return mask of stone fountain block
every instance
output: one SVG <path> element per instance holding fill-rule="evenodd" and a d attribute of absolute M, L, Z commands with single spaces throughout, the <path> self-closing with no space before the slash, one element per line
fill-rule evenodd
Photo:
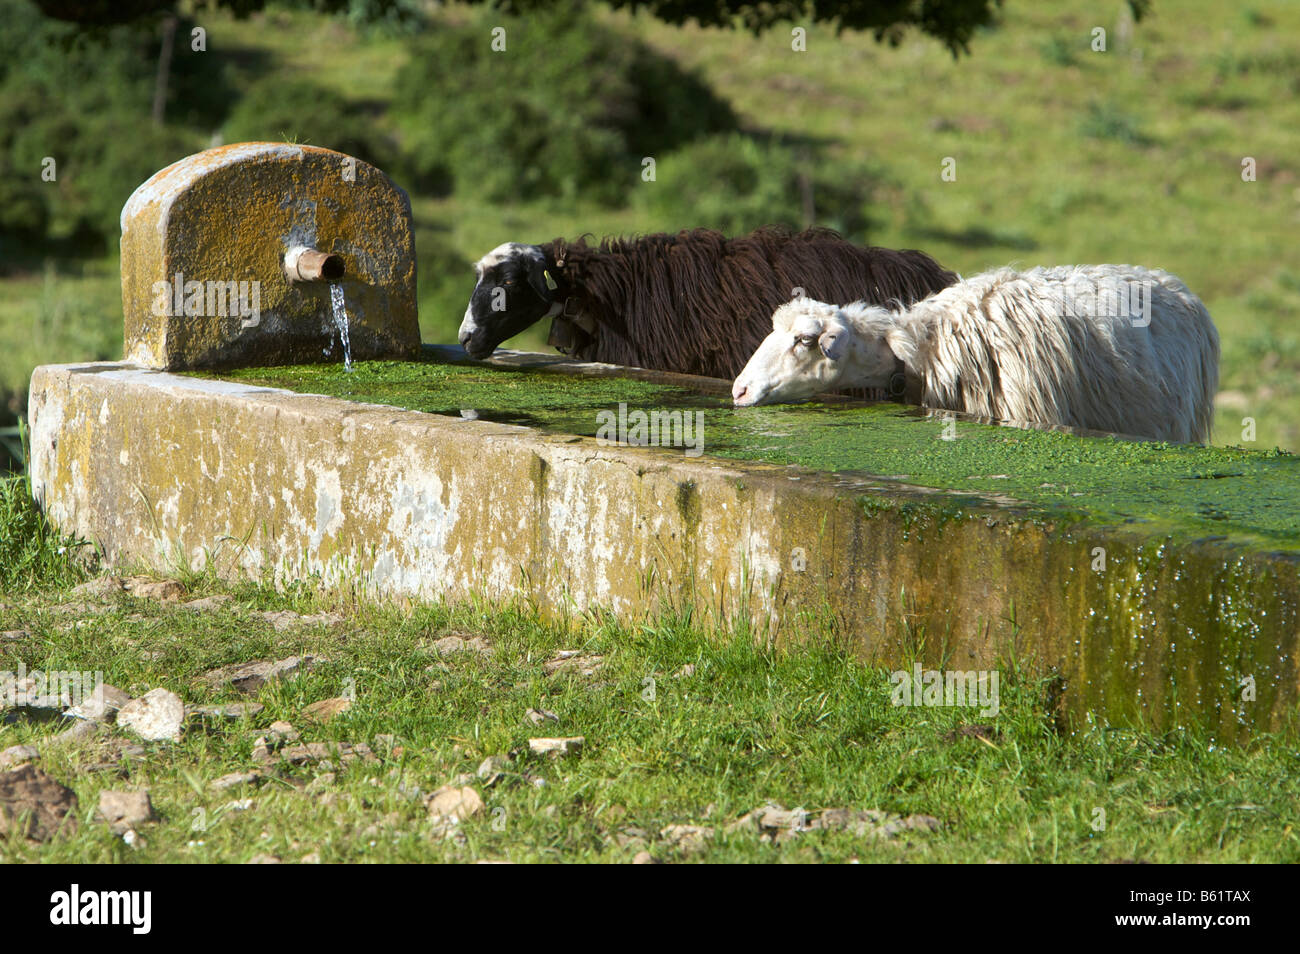
<path fill-rule="evenodd" d="M 341 360 L 344 354 L 332 316 L 330 285 L 324 282 L 290 282 L 283 261 L 289 249 L 304 246 L 343 257 L 346 272 L 340 282 L 348 315 L 353 358 L 407 358 L 417 353 L 420 346 L 412 217 L 408 196 L 377 168 L 343 154 L 317 147 L 272 143 L 243 143 L 203 151 L 159 171 L 133 193 L 122 211 L 121 263 L 126 360 L 150 368 L 171 370 Z"/>

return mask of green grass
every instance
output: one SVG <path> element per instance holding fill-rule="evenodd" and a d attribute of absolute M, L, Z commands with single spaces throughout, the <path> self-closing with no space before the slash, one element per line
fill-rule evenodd
<path fill-rule="evenodd" d="M 784 652 L 757 645 L 742 630 L 706 635 L 699 622 L 669 615 L 621 626 L 596 613 L 549 623 L 523 607 L 411 603 L 359 606 L 346 597 L 249 583 L 226 587 L 200 574 L 183 576 L 191 597 L 228 591 L 234 601 L 203 613 L 122 594 L 86 608 L 66 593 L 77 577 L 64 570 L 19 593 L 6 585 L 0 605 L 0 630 L 26 629 L 27 638 L 0 641 L 0 670 L 99 670 L 107 682 L 136 694 L 162 685 L 194 704 L 244 699 L 195 682 L 209 668 L 253 659 L 315 654 L 327 660 L 308 674 L 261 689 L 262 714 L 207 729 L 192 721 L 180 743 L 146 743 L 140 760 L 116 759 L 91 745 L 54 745 L 49 739 L 64 726 L 19 714 L 0 723 L 0 745 L 37 744 L 42 768 L 77 792 L 80 829 L 46 843 L 0 839 L 1 862 L 240 862 L 262 853 L 293 862 L 315 852 L 322 861 L 627 861 L 644 846 L 659 860 L 746 861 L 1294 862 L 1300 859 L 1300 776 L 1295 733 L 1257 737 L 1241 748 L 1217 748 L 1188 733 L 1157 735 L 1080 726 L 1071 733 L 1055 725 L 1046 686 L 1003 663 L 999 715 L 986 719 L 972 709 L 894 707 L 888 673 L 814 640 Z M 812 830 L 773 845 L 752 832 L 725 832 L 728 823 L 769 801 L 814 813 L 833 806 L 932 815 L 941 829 L 883 839 Z M 379 756 L 376 763 L 271 770 L 261 783 L 213 792 L 213 779 L 254 768 L 253 741 L 276 718 L 291 722 L 308 742 L 366 742 Z M 469 779 L 486 807 L 449 839 L 434 830 L 420 798 L 495 755 L 509 759 L 496 785 Z M 147 787 L 160 820 L 141 827 L 144 843 L 132 849 L 92 816 L 101 790 Z M 258 612 L 283 609 L 339 613 L 343 622 L 276 633 Z M 604 657 L 594 674 L 545 674 L 544 663 L 562 648 Z M 582 753 L 555 760 L 527 755 L 529 737 L 583 735 Z M 712 826 L 716 834 L 695 854 L 674 847 L 658 833 L 674 823 Z M 308 704 L 345 693 L 356 689 L 352 709 L 324 725 L 310 726 L 300 715 Z M 447 634 L 485 638 L 493 654 L 439 656 L 432 643 Z M 5 495 L 0 530 L 24 529 L 38 517 L 15 495 Z M 535 727 L 524 719 L 529 708 L 553 711 L 560 720 Z M 646 832 L 645 846 L 617 843 L 628 827 Z M 951 732 L 971 724 L 992 724 L 986 739 Z M 58 541 L 46 534 L 39 544 L 52 562 Z"/>
<path fill-rule="evenodd" d="M 819 405 L 734 409 L 725 395 L 697 395 L 675 386 L 617 377 L 593 377 L 473 364 L 451 364 L 430 350 L 420 362 L 358 362 L 348 374 L 338 364 L 246 369 L 222 375 L 243 382 L 455 416 L 472 408 L 484 419 L 594 437 L 599 435 L 601 411 L 617 414 L 620 402 L 633 411 L 685 409 L 702 413 L 702 450 L 712 456 L 778 464 L 793 464 L 829 472 L 855 471 L 964 494 L 992 494 L 1021 500 L 1038 516 L 1103 524 L 1136 523 L 1154 533 L 1184 540 L 1207 536 L 1228 536 L 1234 542 L 1292 551 L 1300 547 L 1294 504 L 1300 497 L 1300 459 L 1286 452 L 1128 441 L 965 423 L 956 426 L 953 440 L 944 440 L 945 422 L 892 403 L 862 407 Z M 962 496 L 946 502 L 957 508 Z"/>

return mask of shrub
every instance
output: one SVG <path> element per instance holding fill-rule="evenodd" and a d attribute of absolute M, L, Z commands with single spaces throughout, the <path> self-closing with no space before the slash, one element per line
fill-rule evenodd
<path fill-rule="evenodd" d="M 0 17 L 7 27 L 0 36 L 0 164 L 25 184 L 21 191 L 29 198 L 20 218 L 25 229 L 36 226 L 39 216 L 30 201 L 34 187 L 46 201 L 48 229 L 71 233 L 91 231 L 105 245 L 116 239 L 121 208 L 132 191 L 156 170 L 201 147 L 205 135 L 184 125 L 214 122 L 229 99 L 220 57 L 190 52 L 186 38 L 191 24 L 181 21 L 170 75 L 168 124 L 159 128 L 150 122 L 159 44 L 156 25 L 148 24 L 82 33 L 74 25 L 43 19 L 25 0 L 0 0 Z M 55 159 L 56 179 L 50 184 L 40 179 L 44 158 Z"/>
<path fill-rule="evenodd" d="M 395 82 L 394 109 L 402 136 L 407 175 L 421 185 L 454 179 L 457 189 L 468 189 L 494 201 L 550 196 L 590 198 L 605 204 L 618 204 L 640 175 L 642 157 L 656 154 L 709 132 L 735 128 L 735 114 L 696 77 L 634 40 L 600 26 L 581 5 L 526 18 L 480 17 L 466 26 L 442 26 L 413 44 L 411 57 Z M 505 27 L 506 51 L 492 51 L 493 27 Z"/>
<path fill-rule="evenodd" d="M 729 234 L 742 234 L 762 225 L 779 224 L 794 228 L 814 224 L 832 227 L 849 236 L 864 231 L 868 224 L 867 205 L 876 184 L 876 175 L 860 162 L 820 162 L 812 150 L 778 142 L 765 142 L 747 135 L 734 133 L 698 141 L 664 157 L 657 164 L 655 181 L 640 183 L 633 202 L 657 229 L 671 230 L 696 226 L 712 227 Z"/>
<path fill-rule="evenodd" d="M 256 141 L 287 141 L 326 147 L 351 155 L 382 168 L 390 163 L 392 150 L 370 116 L 335 92 L 303 80 L 286 80 L 273 76 L 258 81 L 248 89 L 231 112 L 222 130 L 225 142 Z"/>

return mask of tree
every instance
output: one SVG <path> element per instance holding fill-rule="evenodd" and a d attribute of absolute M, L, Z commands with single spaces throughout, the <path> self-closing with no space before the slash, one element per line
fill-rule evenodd
<path fill-rule="evenodd" d="M 724 0 L 606 0 L 613 8 L 647 12 L 667 24 L 680 25 L 691 22 L 707 27 L 742 27 L 757 34 L 782 24 L 826 23 L 838 30 L 871 31 L 877 40 L 897 45 L 911 28 L 941 40 L 955 56 L 969 51 L 969 44 L 977 29 L 993 25 L 1004 0 L 755 0 L 729 3 Z M 133 22 L 175 9 L 175 0 L 32 0 L 47 16 L 88 26 Z M 505 13 L 523 14 L 530 11 L 572 5 L 573 0 L 466 0 L 470 4 L 494 7 Z M 408 0 L 369 0 L 360 6 L 368 19 L 417 16 Z M 328 13 L 351 12 L 359 6 L 350 0 L 298 0 L 300 6 Z M 213 0 L 213 4 L 242 17 L 263 8 L 268 0 Z M 1149 10 L 1152 0 L 1126 0 L 1137 21 Z"/>

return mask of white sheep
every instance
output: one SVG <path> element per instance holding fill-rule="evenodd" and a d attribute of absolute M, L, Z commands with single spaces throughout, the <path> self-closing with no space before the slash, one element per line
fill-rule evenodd
<path fill-rule="evenodd" d="M 803 401 L 825 391 L 849 388 L 889 389 L 895 396 L 904 392 L 926 406 L 966 412 L 1008 422 L 1058 424 L 1178 442 L 1204 442 L 1210 434 L 1218 375 L 1219 337 L 1205 306 L 1173 274 L 1127 264 L 989 271 L 960 282 L 906 308 L 888 309 L 859 302 L 843 307 L 800 298 L 781 306 L 773 316 L 773 329 L 734 382 L 733 396 L 736 406 Z"/>

